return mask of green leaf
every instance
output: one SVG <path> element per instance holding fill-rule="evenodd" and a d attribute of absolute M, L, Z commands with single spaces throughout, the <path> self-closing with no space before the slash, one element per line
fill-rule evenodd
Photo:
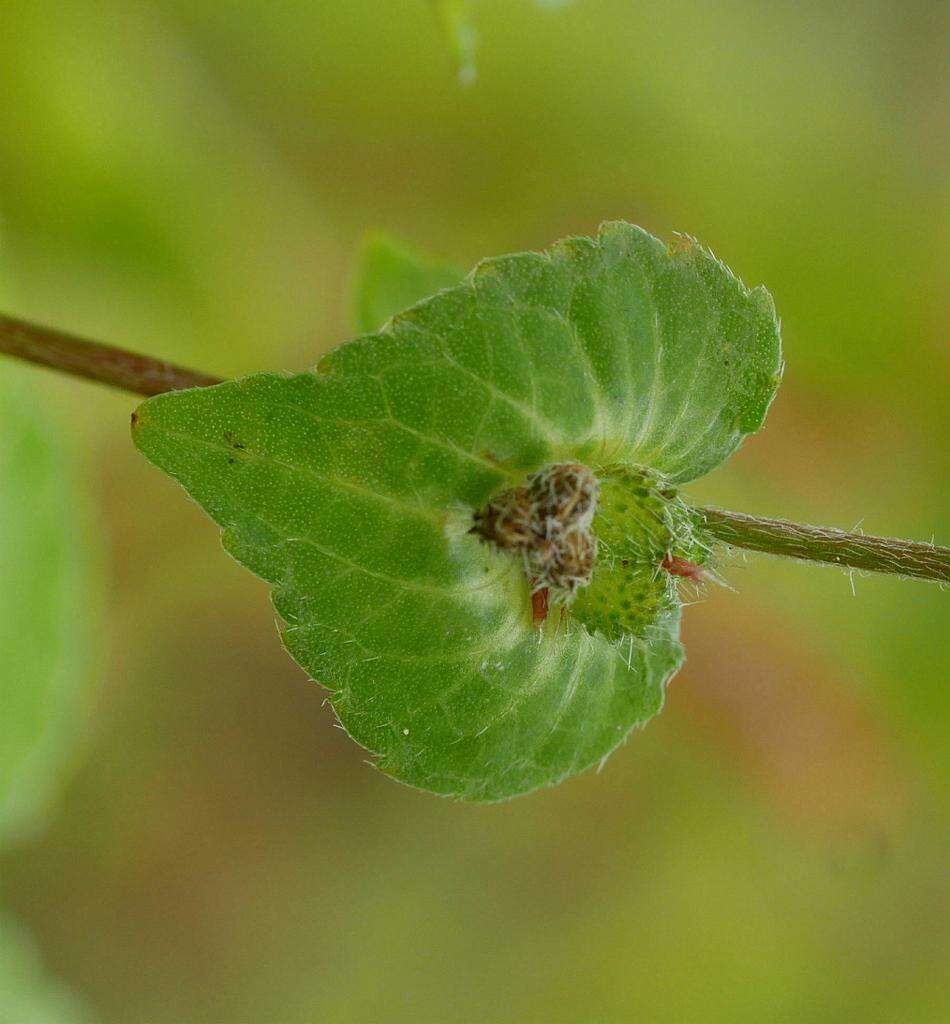
<path fill-rule="evenodd" d="M 484 261 L 460 284 L 392 318 L 382 330 L 331 350 L 312 373 L 284 376 L 262 374 L 208 389 L 162 395 L 141 405 L 134 420 L 134 441 L 148 458 L 175 477 L 224 529 L 224 545 L 240 562 L 273 584 L 286 647 L 307 672 L 331 690 L 331 702 L 347 732 L 377 756 L 379 768 L 410 785 L 470 799 L 500 799 L 560 780 L 598 762 L 662 705 L 665 684 L 682 659 L 678 636 L 679 603 L 657 560 L 654 529 L 667 553 L 689 549 L 689 524 L 675 514 L 675 483 L 692 479 L 724 460 L 763 420 L 780 378 L 780 346 L 774 310 L 765 289 L 747 290 L 717 259 L 688 239 L 668 247 L 637 227 L 607 224 L 596 239 L 570 238 L 545 253 L 526 253 Z M 590 465 L 601 480 L 602 499 L 592 526 L 604 534 L 604 557 L 594 565 L 591 593 L 612 573 L 629 570 L 632 590 L 624 595 L 614 586 L 595 608 L 581 590 L 576 609 L 550 614 L 542 629 L 533 628 L 527 563 L 471 534 L 474 512 L 548 465 L 575 462 Z M 623 609 L 621 602 L 643 599 L 643 609 Z"/>
<path fill-rule="evenodd" d="M 0 1020 L 14 1024 L 79 1024 L 92 1020 L 87 1010 L 57 981 L 48 976 L 44 970 L 38 952 L 24 931 L 10 919 L 0 917 Z"/>
<path fill-rule="evenodd" d="M 458 284 L 464 275 L 454 268 L 416 253 L 380 233 L 367 237 L 360 254 L 355 290 L 355 318 L 357 332 L 368 333 L 381 327 L 390 317 L 442 289 Z"/>
<path fill-rule="evenodd" d="M 72 753 L 81 726 L 91 671 L 91 634 L 96 588 L 90 560 L 90 541 L 84 530 L 87 510 L 69 447 L 24 384 L 24 377 L 7 362 L 0 369 L 0 650 L 4 653 L 0 681 L 0 838 L 34 825 L 54 793 L 64 762 Z"/>

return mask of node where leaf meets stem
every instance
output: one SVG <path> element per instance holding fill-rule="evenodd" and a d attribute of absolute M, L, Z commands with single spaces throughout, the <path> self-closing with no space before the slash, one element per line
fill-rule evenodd
<path fill-rule="evenodd" d="M 866 571 L 950 584 L 950 548 L 926 543 L 879 537 L 746 515 L 713 508 L 694 508 L 698 526 L 714 539 L 735 547 L 785 557 Z M 0 314 L 0 352 L 62 372 L 90 379 L 145 396 L 222 383 L 220 379 L 145 356 Z"/>

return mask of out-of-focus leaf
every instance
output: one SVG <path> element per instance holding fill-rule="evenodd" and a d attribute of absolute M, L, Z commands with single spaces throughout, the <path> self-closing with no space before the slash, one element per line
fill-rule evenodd
<path fill-rule="evenodd" d="M 478 44 L 478 33 L 475 27 L 473 15 L 474 0 L 430 0 L 451 54 L 460 84 L 469 85 L 475 82 L 477 75 L 476 57 Z M 539 7 L 553 9 L 566 6 L 573 0 L 534 0 Z"/>
<path fill-rule="evenodd" d="M 225 547 L 242 563 L 273 584 L 287 648 L 303 667 L 332 691 L 331 702 L 349 733 L 376 755 L 381 769 L 414 786 L 471 799 L 499 799 L 552 783 L 598 762 L 662 705 L 665 683 L 680 663 L 679 602 L 655 591 L 659 556 L 680 542 L 661 502 L 676 502 L 673 485 L 699 476 L 724 460 L 762 422 L 779 382 L 781 356 L 776 315 L 765 289 L 749 290 L 703 248 L 686 238 L 669 247 L 639 228 L 614 222 L 595 239 L 569 238 L 545 253 L 525 253 L 484 261 L 461 283 L 389 320 L 381 331 L 341 346 L 323 358 L 315 371 L 290 377 L 265 373 L 211 388 L 161 395 L 141 405 L 134 420 L 135 443 L 148 458 L 175 477 L 225 530 Z M 524 563 L 472 536 L 473 512 L 548 465 L 583 462 L 601 476 L 605 499 L 594 523 L 616 551 L 593 571 L 592 593 L 600 572 L 626 572 L 624 591 L 614 580 L 600 591 L 603 606 L 549 617 L 545 630 L 534 629 Z M 613 629 L 624 611 L 631 631 Z"/>
<path fill-rule="evenodd" d="M 366 239 L 359 257 L 355 287 L 355 319 L 357 332 L 366 333 L 379 329 L 392 316 L 444 288 L 457 284 L 463 276 L 461 272 L 439 261 L 417 254 L 385 235 L 375 233 Z"/>
<path fill-rule="evenodd" d="M 86 1008 L 57 981 L 49 976 L 44 969 L 38 952 L 25 932 L 10 919 L 0 916 L 0 1023 L 5 1024 L 88 1024 L 92 1019 Z"/>
<path fill-rule="evenodd" d="M 478 37 L 472 21 L 472 0 L 430 0 L 434 12 L 449 49 L 460 84 L 467 85 L 474 83 L 477 75 L 475 58 Z"/>
<path fill-rule="evenodd" d="M 72 753 L 82 726 L 91 670 L 92 624 L 97 604 L 95 575 L 91 568 L 90 539 L 84 530 L 89 515 L 71 451 L 57 424 L 49 422 L 35 396 L 31 395 L 19 370 L 7 361 L 0 364 L 0 657 L 0 837 L 5 838 L 35 823 L 55 790 L 63 764 Z"/>

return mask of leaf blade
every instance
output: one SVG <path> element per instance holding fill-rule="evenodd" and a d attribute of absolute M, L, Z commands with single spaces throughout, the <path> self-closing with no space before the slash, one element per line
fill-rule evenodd
<path fill-rule="evenodd" d="M 441 290 L 457 284 L 463 277 L 462 273 L 449 265 L 416 252 L 381 233 L 374 233 L 366 237 L 359 253 L 354 291 L 354 323 L 358 333 L 369 333 L 379 329 L 394 315 Z"/>
<path fill-rule="evenodd" d="M 499 799 L 555 782 L 599 761 L 661 706 L 665 684 L 681 663 L 678 604 L 660 602 L 641 634 L 616 641 L 573 620 L 540 636 L 531 623 L 529 588 L 520 564 L 470 535 L 471 513 L 495 493 L 554 460 L 647 462 L 660 478 L 686 479 L 730 454 L 772 398 L 779 356 L 777 328 L 756 298 L 713 258 L 693 244 L 675 251 L 630 225 L 607 225 L 598 239 L 570 239 L 544 254 L 523 254 L 482 262 L 464 282 L 393 317 L 381 331 L 330 351 L 313 373 L 285 377 L 263 374 L 204 390 L 158 396 L 140 407 L 133 434 L 142 453 L 176 478 L 225 530 L 225 547 L 243 564 L 275 585 L 274 603 L 285 623 L 284 644 L 299 663 L 331 691 L 331 702 L 347 732 L 377 756 L 382 769 L 405 783 L 469 799 Z M 724 346 L 740 358 L 740 373 L 714 363 Z M 699 443 L 689 428 L 700 421 L 707 428 Z"/>
<path fill-rule="evenodd" d="M 0 1005 L 4 1020 L 24 1024 L 91 1024 L 93 1018 L 85 1006 L 57 980 L 46 972 L 34 943 L 21 927 L 13 920 L 0 916 Z"/>
<path fill-rule="evenodd" d="M 96 611 L 96 579 L 86 527 L 85 497 L 76 474 L 69 446 L 24 386 L 20 374 L 7 367 L 0 385 L 0 574 L 5 582 L 0 591 L 0 648 L 4 653 L 4 670 L 0 677 L 0 701 L 5 713 L 0 718 L 0 835 L 6 838 L 34 828 L 57 788 L 63 763 L 71 757 L 85 709 L 93 661 L 90 623 Z"/>

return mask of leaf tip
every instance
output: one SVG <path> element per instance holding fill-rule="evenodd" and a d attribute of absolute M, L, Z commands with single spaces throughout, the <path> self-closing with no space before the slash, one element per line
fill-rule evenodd
<path fill-rule="evenodd" d="M 142 403 L 133 410 L 130 417 L 130 427 L 133 439 L 134 440 L 140 435 L 142 430 L 146 425 L 148 421 L 148 413 L 145 407 L 146 403 Z"/>
<path fill-rule="evenodd" d="M 749 291 L 749 296 L 759 310 L 769 318 L 775 321 L 778 327 L 778 319 L 773 297 L 766 287 L 760 284 Z"/>

